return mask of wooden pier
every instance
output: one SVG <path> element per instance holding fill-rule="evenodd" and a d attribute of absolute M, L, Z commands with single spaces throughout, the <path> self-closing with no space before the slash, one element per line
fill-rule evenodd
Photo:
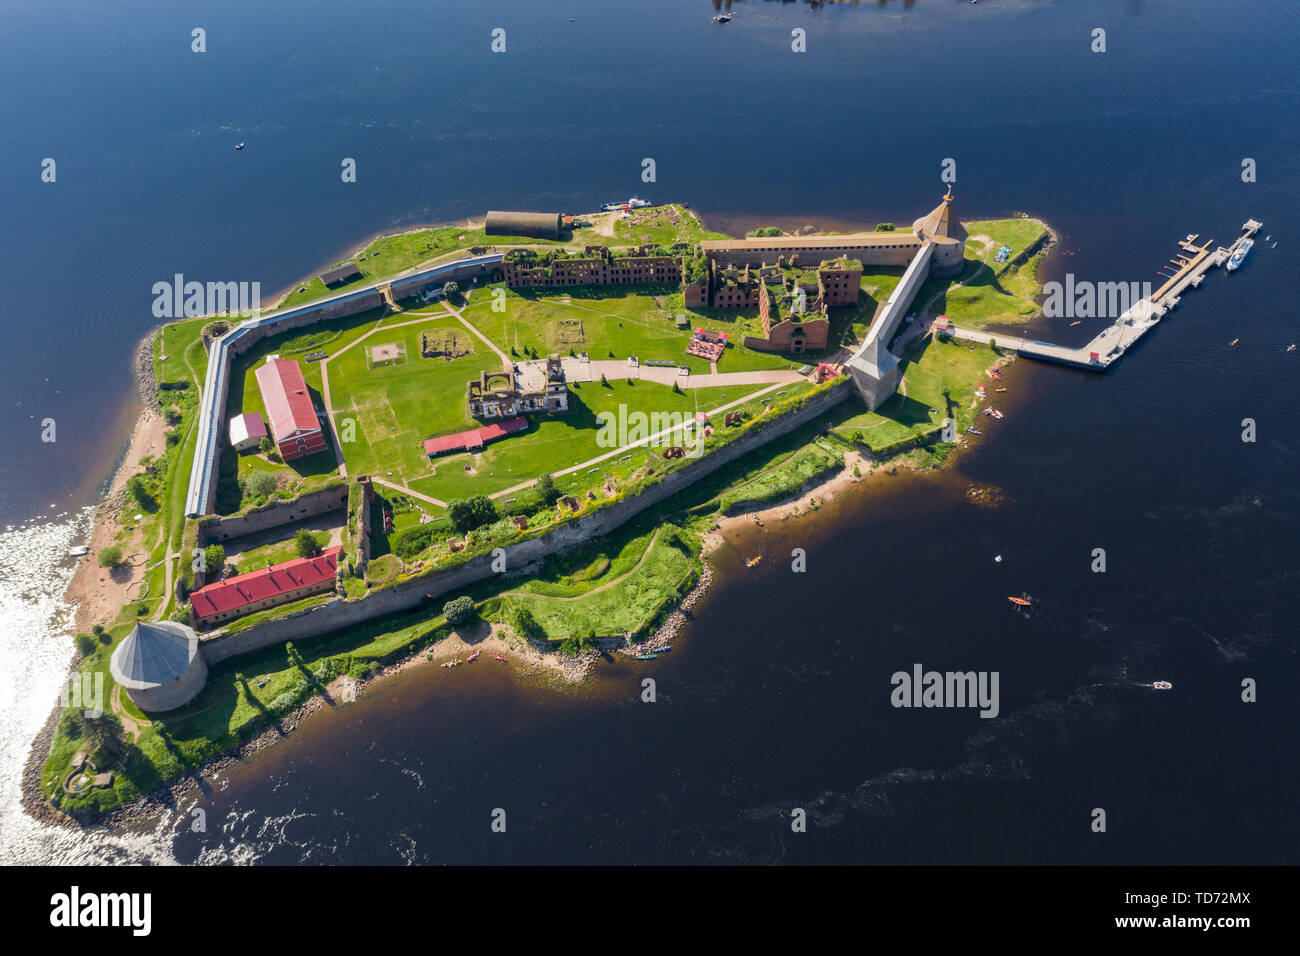
<path fill-rule="evenodd" d="M 998 347 L 1026 357 L 1100 371 L 1104 371 L 1181 301 L 1181 296 L 1187 289 L 1199 286 L 1210 268 L 1224 265 L 1246 239 L 1252 237 L 1263 227 L 1261 222 L 1252 219 L 1243 224 L 1241 234 L 1231 246 L 1218 248 L 1211 252 L 1212 240 L 1196 246 L 1197 233 L 1190 235 L 1179 243 L 1181 254 L 1170 261 L 1178 269 L 1159 289 L 1130 306 L 1116 321 L 1083 346 L 1072 348 L 1012 335 L 960 328 L 947 319 L 936 319 L 929 326 L 935 333 L 964 341 L 986 344 L 991 341 Z"/>

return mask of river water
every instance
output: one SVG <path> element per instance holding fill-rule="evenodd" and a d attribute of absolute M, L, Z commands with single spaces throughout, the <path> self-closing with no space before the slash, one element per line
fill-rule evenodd
<path fill-rule="evenodd" d="M 569 4 L 319 3 L 312 14 L 244 0 L 191 8 L 150 0 L 124 10 L 60 0 L 0 15 L 0 81 L 23 94 L 0 101 L 2 181 L 0 460 L 0 860 L 204 862 L 1297 862 L 1294 688 L 1300 456 L 1291 417 L 1300 358 L 1283 348 L 1296 339 L 1297 93 L 1292 58 L 1300 15 L 1290 0 L 1261 0 L 1229 16 L 1211 0 L 833 4 L 737 2 L 723 27 L 707 0 Z M 317 717 L 283 743 L 232 770 L 198 802 L 212 824 L 201 835 L 170 819 L 147 833 L 76 833 L 35 825 L 17 806 L 20 765 L 68 666 L 65 547 L 86 539 L 88 514 L 136 416 L 129 366 L 135 343 L 153 326 L 151 285 L 171 277 L 260 282 L 266 299 L 373 234 L 505 208 L 582 209 L 630 194 L 689 203 L 720 229 L 809 223 L 832 229 L 912 220 L 937 202 L 942 160 L 957 161 L 957 210 L 966 219 L 1027 211 L 1051 221 L 1062 237 L 1045 278 L 1149 282 L 1189 231 L 1224 242 L 1251 216 L 1273 235 L 1234 276 L 1216 272 L 1106 376 L 1019 362 L 1009 374 L 1003 420 L 941 474 L 881 477 L 801 522 L 743 533 L 717 556 L 719 576 L 671 655 L 651 667 L 605 664 L 581 691 L 544 688 L 496 667 L 408 670 L 363 701 Z M 892 708 L 890 674 L 923 667 L 1000 673 L 1000 714 Z M 1103 324 L 1040 323 L 1037 338 L 1083 343 Z M 1004 596 L 1027 591 L 1037 599 L 1032 617 L 1009 613 Z M 971 485 L 1001 489 L 998 508 L 971 502 Z M 809 571 L 791 574 L 787 554 L 804 547 Z M 808 833 L 790 832 L 794 807 L 809 811 Z M 640 702 L 643 677 L 657 680 L 657 703 Z M 207 53 L 190 52 L 193 28 L 206 29 Z M 357 159 L 358 182 L 339 181 L 346 157 Z M 1107 573 L 1090 572 L 1093 549 L 1106 549 Z M 40 182 L 43 158 L 57 161 L 57 182 Z M 1090 831 L 1093 809 L 1107 810 L 1107 833 Z M 1245 678 L 1258 682 L 1258 702 L 1240 701 Z M 807 53 L 791 52 L 793 29 L 806 30 Z M 495 27 L 506 29 L 506 52 L 489 51 Z M 1258 441 L 1241 441 L 1244 418 L 1257 420 Z M 506 811 L 507 834 L 490 831 L 494 809 Z M 1093 29 L 1106 30 L 1106 53 L 1091 53 Z M 1165 695 L 1140 686 L 1160 677 L 1176 685 Z M 747 572 L 742 558 L 761 549 L 769 559 Z M 55 443 L 40 441 L 44 419 L 58 423 Z M 1258 181 L 1241 181 L 1245 157 L 1256 161 Z M 645 157 L 655 159 L 656 182 L 640 180 Z"/>

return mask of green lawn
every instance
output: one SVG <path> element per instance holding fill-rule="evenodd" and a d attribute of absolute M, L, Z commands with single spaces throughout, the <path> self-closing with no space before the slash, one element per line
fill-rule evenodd
<path fill-rule="evenodd" d="M 998 245 L 1007 244 L 1012 250 L 1010 258 L 1014 258 L 1046 232 L 1044 225 L 1033 220 L 1009 219 L 966 222 L 971 238 L 967 244 L 965 268 L 957 279 L 929 279 L 921 286 L 916 299 L 916 311 L 925 310 L 924 318 L 944 313 L 960 325 L 981 328 L 994 324 L 1016 325 L 1025 323 L 1040 311 L 1036 300 L 1042 289 L 1036 279 L 1039 257 L 1035 257 L 1019 267 L 1004 269 L 1004 265 L 993 261 Z M 979 235 L 987 236 L 994 241 L 986 247 L 973 238 Z M 952 286 L 959 280 L 965 283 L 957 289 Z"/>
<path fill-rule="evenodd" d="M 350 474 L 372 474 L 404 485 L 430 472 L 422 440 L 478 426 L 468 413 L 466 384 L 484 371 L 499 370 L 502 363 L 498 356 L 465 330 L 455 317 L 445 313 L 410 326 L 380 330 L 364 342 L 332 358 L 329 363 L 329 377 L 336 422 Z M 473 352 L 457 359 L 425 358 L 420 354 L 420 333 L 444 329 L 459 330 Z M 369 348 L 387 344 L 404 344 L 407 358 L 399 364 L 367 368 Z M 349 428 L 356 439 L 348 442 Z"/>
<path fill-rule="evenodd" d="M 285 539 L 242 551 L 236 560 L 233 551 L 227 559 L 235 563 L 242 574 L 261 569 L 270 564 L 278 564 L 300 557 L 295 538 L 292 536 Z M 318 545 L 323 549 L 329 546 L 331 535 L 329 531 L 323 530 L 311 532 Z"/>
<path fill-rule="evenodd" d="M 669 388 L 649 381 L 616 379 L 607 387 L 593 382 L 570 385 L 568 413 L 536 418 L 528 431 L 494 442 L 478 455 L 462 454 L 443 457 L 424 465 L 426 476 L 408 484 L 411 489 L 444 501 L 479 493 L 490 494 L 535 478 L 546 472 L 554 472 L 614 450 L 598 444 L 599 424 L 596 416 L 605 410 L 616 416 L 622 403 L 630 412 L 695 414 L 731 402 L 765 386 L 728 387 L 684 390 L 680 395 Z M 610 465 L 628 465 L 611 459 L 588 482 L 596 485 Z M 645 451 L 633 456 L 644 461 Z M 467 472 L 464 465 L 472 463 L 474 470 Z"/>
<path fill-rule="evenodd" d="M 992 351 L 985 345 L 934 340 L 927 336 L 904 360 L 902 388 L 874 412 L 861 412 L 838 423 L 833 431 L 843 438 L 860 442 L 875 451 L 885 450 L 900 442 L 937 432 L 951 409 L 959 431 L 964 431 L 975 419 L 977 412 L 973 410 L 974 392 L 981 381 L 989 381 L 983 372 L 996 358 Z"/>
<path fill-rule="evenodd" d="M 678 242 L 696 242 L 709 239 L 729 239 L 733 237 L 705 229 L 696 217 L 693 212 L 680 205 L 676 204 L 631 210 L 631 219 L 624 220 L 614 214 L 614 240 L 605 239 L 606 244 L 637 245 L 652 243 L 668 246 Z"/>
<path fill-rule="evenodd" d="M 594 361 L 635 356 L 644 361 L 670 361 L 690 368 L 693 374 L 710 372 L 706 360 L 684 355 L 694 326 L 726 333 L 733 346 L 727 349 L 718 363 L 719 372 L 798 367 L 796 363 L 779 355 L 748 350 L 741 345 L 746 327 L 757 325 L 757 311 L 750 318 L 719 310 L 684 310 L 679 291 L 664 286 L 656 290 L 603 287 L 596 289 L 571 289 L 558 294 L 545 290 L 506 290 L 504 311 L 492 310 L 491 290 L 475 290 L 464 316 L 513 358 L 529 352 L 587 352 Z M 690 328 L 676 329 L 674 318 L 679 312 L 690 315 Z"/>
<path fill-rule="evenodd" d="M 593 589 L 577 596 L 545 596 L 519 589 L 502 594 L 502 612 L 508 618 L 510 608 L 526 607 L 552 641 L 594 633 L 598 637 L 615 636 L 642 628 L 664 608 L 688 589 L 698 575 L 699 561 L 675 536 L 661 532 L 633 570 L 619 577 L 607 571 Z"/>

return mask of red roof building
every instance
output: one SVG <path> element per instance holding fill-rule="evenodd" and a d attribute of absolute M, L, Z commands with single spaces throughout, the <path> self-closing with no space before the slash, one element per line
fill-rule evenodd
<path fill-rule="evenodd" d="M 528 428 L 528 420 L 523 416 L 517 416 L 505 421 L 458 433 L 425 440 L 424 445 L 427 455 L 432 456 L 481 448 L 488 442 Z"/>
<path fill-rule="evenodd" d="M 325 450 L 326 442 L 299 364 L 292 360 L 275 358 L 268 361 L 256 370 L 255 375 L 266 411 L 266 420 L 283 460 L 287 461 Z"/>
<path fill-rule="evenodd" d="M 260 570 L 227 578 L 194 591 L 189 597 L 195 626 L 210 626 L 257 611 L 287 603 L 310 595 L 327 591 L 334 587 L 339 555 L 342 549 L 338 546 L 327 549 L 316 558 L 299 558 Z"/>

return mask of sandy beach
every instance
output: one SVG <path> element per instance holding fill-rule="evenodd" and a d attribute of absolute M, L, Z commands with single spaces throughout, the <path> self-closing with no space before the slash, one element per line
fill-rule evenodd
<path fill-rule="evenodd" d="M 88 553 L 82 557 L 66 592 L 65 603 L 76 607 L 75 626 L 79 632 L 89 631 L 94 623 L 107 624 L 116 618 L 124 605 L 138 596 L 145 574 L 145 564 L 149 552 L 157 542 L 145 542 L 138 526 L 123 539 L 118 536 L 129 526 L 134 525 L 135 506 L 128 500 L 126 485 L 142 457 L 161 454 L 165 446 L 165 422 L 158 413 L 144 407 L 133 431 L 126 454 L 111 482 L 109 491 L 95 512 Z M 124 564 L 111 571 L 99 566 L 96 556 L 100 550 L 115 543 L 120 543 L 126 556 Z"/>

